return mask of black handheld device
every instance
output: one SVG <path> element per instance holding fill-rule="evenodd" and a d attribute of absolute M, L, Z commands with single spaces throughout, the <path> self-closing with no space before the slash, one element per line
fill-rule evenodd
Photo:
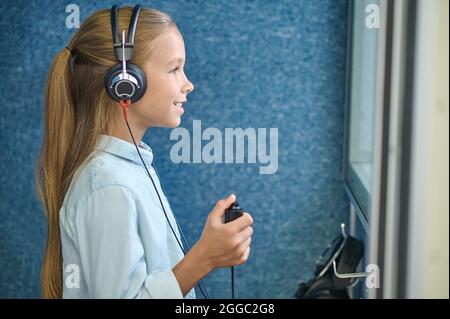
<path fill-rule="evenodd" d="M 240 207 L 237 201 L 236 201 L 230 205 L 225 211 L 224 219 L 224 223 L 228 223 L 242 216 L 243 215 L 243 211 Z M 234 278 L 234 268 L 232 265 L 231 270 L 231 283 L 232 299 L 235 299 Z"/>
<path fill-rule="evenodd" d="M 227 223 L 232 221 L 242 216 L 243 215 L 243 211 L 240 207 L 238 203 L 239 202 L 234 202 L 225 210 L 224 221 L 224 223 Z"/>

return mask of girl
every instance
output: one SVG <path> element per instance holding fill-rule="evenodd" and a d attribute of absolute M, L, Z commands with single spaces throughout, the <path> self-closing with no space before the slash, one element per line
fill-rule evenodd
<path fill-rule="evenodd" d="M 149 127 L 178 127 L 183 111 L 182 104 L 194 87 L 184 74 L 185 50 L 182 37 L 175 24 L 168 15 L 153 9 L 142 9 L 138 18 L 132 62 L 143 70 L 147 83 L 147 89 L 142 97 L 128 109 L 128 124 L 119 103 L 109 97 L 104 86 L 105 73 L 117 63 L 113 48 L 110 10 L 101 10 L 89 17 L 74 35 L 68 46 L 55 57 L 47 82 L 45 106 L 45 135 L 36 169 L 36 186 L 47 216 L 48 233 L 41 277 L 43 298 L 195 298 L 194 285 L 215 268 L 243 264 L 248 260 L 252 232 L 252 217 L 247 213 L 230 223 L 222 224 L 222 217 L 226 208 L 235 201 L 235 195 L 219 200 L 208 216 L 200 239 L 185 256 L 177 243 L 180 234 L 166 197 L 162 193 L 158 177 L 152 165 L 153 152 L 141 139 Z M 128 30 L 133 8 L 125 7 L 118 11 L 118 30 Z M 127 124 L 131 127 L 134 142 L 128 131 Z M 148 178 L 146 166 L 155 183 Z"/>

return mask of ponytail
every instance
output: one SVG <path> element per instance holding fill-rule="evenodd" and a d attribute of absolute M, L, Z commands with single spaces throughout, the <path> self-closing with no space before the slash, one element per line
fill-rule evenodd
<path fill-rule="evenodd" d="M 45 94 L 45 133 L 44 140 L 36 169 L 36 190 L 44 206 L 48 223 L 46 246 L 41 274 L 42 294 L 43 298 L 62 298 L 62 256 L 59 223 L 59 209 L 63 201 L 61 189 L 64 165 L 69 145 L 74 129 L 74 107 L 71 100 L 70 88 L 71 58 L 69 50 L 63 49 L 55 58 L 48 77 Z"/>

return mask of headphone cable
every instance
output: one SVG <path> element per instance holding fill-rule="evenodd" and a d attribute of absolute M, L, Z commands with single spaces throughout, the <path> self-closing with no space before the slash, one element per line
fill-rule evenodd
<path fill-rule="evenodd" d="M 231 285 L 232 299 L 235 299 L 235 291 L 234 287 L 235 289 L 234 282 L 234 266 L 231 266 Z"/>
<path fill-rule="evenodd" d="M 181 228 L 177 222 L 176 225 L 182 238 L 189 251 L 191 249 L 189 243 L 186 238 Z M 162 188 L 163 193 L 166 197 L 168 199 L 167 195 L 166 194 L 165 189 L 159 174 L 157 168 L 156 170 L 156 166 L 153 166 L 154 169 L 157 175 L 160 182 L 161 190 Z M 206 294 L 206 299 L 210 299 L 209 295 L 206 288 L 205 279 L 204 279 L 199 282 L 199 287 L 202 283 L 203 284 L 203 288 Z M 171 206 L 169 200 L 167 200 L 169 206 L 171 209 Z"/>
<path fill-rule="evenodd" d="M 140 153 L 139 149 L 135 140 L 128 122 L 127 110 L 131 104 L 131 100 L 125 100 L 127 101 L 120 100 L 120 104 L 122 107 L 125 121 L 130 134 L 139 156 L 142 162 L 147 173 L 150 178 L 155 189 L 162 208 L 167 221 L 172 232 L 180 248 L 186 257 L 186 252 L 183 247 L 171 224 L 165 209 L 161 198 L 155 183 Z M 198 288 L 202 293 L 205 299 L 207 299 L 207 293 L 204 292 L 199 283 L 197 283 Z M 181 228 L 177 225 L 179 230 Z M 205 289 L 206 291 L 206 286 Z"/>

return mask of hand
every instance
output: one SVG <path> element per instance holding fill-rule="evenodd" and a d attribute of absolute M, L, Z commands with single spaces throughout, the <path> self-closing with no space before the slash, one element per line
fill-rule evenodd
<path fill-rule="evenodd" d="M 219 200 L 214 208 L 209 214 L 200 239 L 193 248 L 200 251 L 200 255 L 208 262 L 211 269 L 222 267 L 226 267 L 244 264 L 248 259 L 250 252 L 251 237 L 253 233 L 253 228 L 251 227 L 253 220 L 250 214 L 246 212 L 240 217 L 231 222 L 224 224 L 222 219 L 226 210 L 237 198 L 232 194 L 226 198 Z"/>

